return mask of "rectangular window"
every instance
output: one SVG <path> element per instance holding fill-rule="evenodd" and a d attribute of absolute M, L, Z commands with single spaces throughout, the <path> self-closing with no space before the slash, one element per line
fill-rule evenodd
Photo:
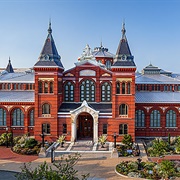
<path fill-rule="evenodd" d="M 42 132 L 48 134 L 50 134 L 50 124 L 42 124 Z"/>
<path fill-rule="evenodd" d="M 120 124 L 119 127 L 119 133 L 120 135 L 127 134 L 128 134 L 128 128 L 127 124 Z"/>
<path fill-rule="evenodd" d="M 63 124 L 63 134 L 67 134 L 67 124 Z"/>
<path fill-rule="evenodd" d="M 103 124 L 103 134 L 107 134 L 107 124 Z"/>

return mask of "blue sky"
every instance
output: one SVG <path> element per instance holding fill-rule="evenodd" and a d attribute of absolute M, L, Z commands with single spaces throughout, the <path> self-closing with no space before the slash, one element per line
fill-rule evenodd
<path fill-rule="evenodd" d="M 121 37 L 122 20 L 125 20 L 126 26 L 126 33 L 130 48 L 134 58 L 138 70 L 140 71 L 151 62 L 154 65 L 162 69 L 180 73 L 180 1 L 178 0 L 85 0 L 10 0 L 0 0 L 0 32 L 1 36 L 0 51 L 0 68 L 6 67 L 10 55 L 13 67 L 32 67 L 37 61 L 45 40 L 47 36 L 47 32 L 49 20 L 51 18 L 53 34 L 54 39 L 63 64 L 66 69 L 73 67 L 78 58 L 81 54 L 86 44 L 89 44 L 91 48 L 99 46 L 102 38 L 103 46 L 107 47 L 111 53 L 115 54 Z"/>

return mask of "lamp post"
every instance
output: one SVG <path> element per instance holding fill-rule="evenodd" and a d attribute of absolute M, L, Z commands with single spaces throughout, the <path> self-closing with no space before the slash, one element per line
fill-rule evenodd
<path fill-rule="evenodd" d="M 45 136 L 43 131 L 41 135 L 40 135 L 42 139 L 42 146 L 44 149 L 44 138 Z"/>
<path fill-rule="evenodd" d="M 142 159 L 140 158 L 137 159 L 138 163 L 138 170 L 141 170 L 141 163 Z"/>
<path fill-rule="evenodd" d="M 11 128 L 11 146 L 13 149 L 13 130 Z"/>
<path fill-rule="evenodd" d="M 6 148 L 8 148 L 8 127 L 6 127 Z"/>
<path fill-rule="evenodd" d="M 114 148 L 116 148 L 116 136 L 117 138 L 116 131 L 113 136 L 114 138 Z"/>

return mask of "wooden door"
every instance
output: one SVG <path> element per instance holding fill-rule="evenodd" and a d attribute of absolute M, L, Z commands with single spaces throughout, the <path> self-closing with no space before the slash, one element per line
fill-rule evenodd
<path fill-rule="evenodd" d="M 77 130 L 78 136 L 78 138 L 81 139 L 86 138 L 84 139 L 88 138 L 92 138 L 93 136 L 93 121 L 92 116 L 88 115 L 90 116 L 79 116 L 78 121 L 78 123 L 79 121 Z"/>

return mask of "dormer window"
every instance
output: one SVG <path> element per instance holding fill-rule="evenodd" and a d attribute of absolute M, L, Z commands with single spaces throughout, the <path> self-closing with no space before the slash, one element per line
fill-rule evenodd
<path fill-rule="evenodd" d="M 108 60 L 107 59 L 106 64 L 107 69 L 110 69 L 111 67 L 111 62 L 112 61 Z"/>
<path fill-rule="evenodd" d="M 126 56 L 124 54 L 122 57 L 122 60 L 126 60 Z"/>

